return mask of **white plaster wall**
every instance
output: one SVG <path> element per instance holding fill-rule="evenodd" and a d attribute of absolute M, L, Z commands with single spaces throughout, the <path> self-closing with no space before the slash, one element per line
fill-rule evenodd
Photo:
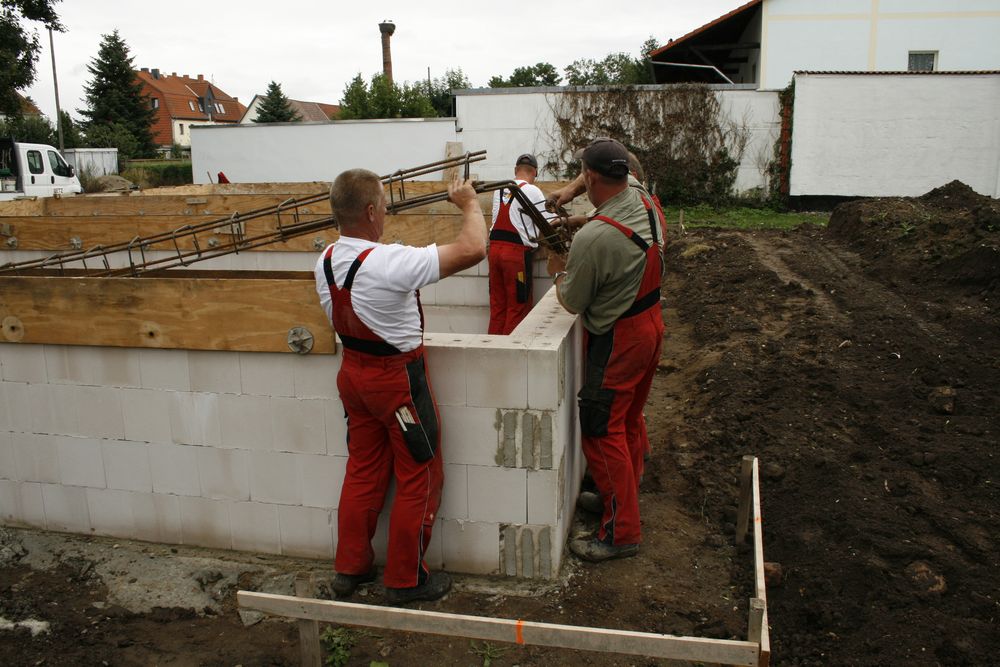
<path fill-rule="evenodd" d="M 868 196 L 917 196 L 957 178 L 982 194 L 1000 197 L 1000 75 L 942 75 L 938 76 L 878 75 L 797 75 L 795 91 L 790 192 L 793 196 L 806 195 Z"/>
<path fill-rule="evenodd" d="M 559 88 L 543 89 L 487 89 L 459 91 L 456 96 L 456 112 L 460 139 L 467 150 L 488 149 L 488 159 L 472 166 L 482 180 L 511 179 L 514 161 L 523 152 L 532 152 L 539 156 L 541 179 L 556 180 L 563 175 L 546 171 L 544 164 L 548 158 L 556 153 L 557 140 L 551 103 L 553 96 L 564 94 Z M 750 139 L 738 171 L 734 190 L 741 192 L 764 186 L 763 162 L 771 159 L 774 143 L 780 129 L 779 105 L 776 93 L 752 90 L 720 88 L 716 91 L 726 118 L 738 124 L 746 126 L 750 133 Z M 649 91 L 667 91 L 670 86 L 648 86 Z"/>
<path fill-rule="evenodd" d="M 336 541 L 336 510 L 347 457 L 345 416 L 334 385 L 341 356 L 156 350 L 73 346 L 0 344 L 0 522 L 61 531 L 332 559 Z M 550 290 L 514 336 L 432 333 L 426 335 L 429 374 L 442 415 L 445 488 L 428 560 L 432 566 L 462 572 L 548 578 L 557 574 L 582 466 L 574 411 L 580 341 L 578 320 L 561 309 Z M 375 543 L 378 562 L 384 562 L 387 513 L 381 519 Z"/>
<path fill-rule="evenodd" d="M 207 183 L 209 174 L 214 178 L 218 171 L 223 171 L 231 182 L 294 182 L 331 181 L 344 170 L 359 167 L 369 169 L 380 175 L 445 159 L 445 144 L 456 140 L 455 123 L 452 118 L 344 121 L 321 123 L 294 123 L 196 126 L 191 134 L 192 168 L 195 183 Z M 421 180 L 441 180 L 440 171 L 417 178 Z"/>
<path fill-rule="evenodd" d="M 908 51 L 939 51 L 939 70 L 984 70 L 1000 68 L 1000 5 L 994 0 L 841 0 L 835 3 L 819 3 L 812 0 L 767 0 L 763 3 L 761 36 L 762 50 L 761 89 L 782 89 L 790 82 L 794 71 L 906 71 Z"/>
<path fill-rule="evenodd" d="M 79 148 L 77 149 L 67 149 L 63 151 L 63 155 L 68 163 L 74 167 L 78 174 L 86 171 L 92 176 L 100 176 L 118 173 L 118 148 Z"/>

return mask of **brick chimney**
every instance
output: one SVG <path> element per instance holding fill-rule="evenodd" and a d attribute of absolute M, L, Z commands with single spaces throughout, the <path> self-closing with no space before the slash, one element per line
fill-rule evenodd
<path fill-rule="evenodd" d="M 379 26 L 381 36 L 383 67 L 383 73 L 388 82 L 392 83 L 393 79 L 392 72 L 392 65 L 390 45 L 390 39 L 395 30 L 395 25 L 389 20 L 384 20 Z"/>

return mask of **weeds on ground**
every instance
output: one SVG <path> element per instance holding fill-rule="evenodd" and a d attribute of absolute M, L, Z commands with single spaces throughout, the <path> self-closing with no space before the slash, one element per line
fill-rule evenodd
<path fill-rule="evenodd" d="M 320 643 L 326 653 L 325 664 L 329 667 L 346 667 L 351 657 L 351 651 L 361 637 L 378 637 L 363 630 L 354 630 L 349 628 L 328 626 L 320 636 Z M 389 667 L 388 663 L 384 662 L 372 661 L 368 667 Z"/>
<path fill-rule="evenodd" d="M 716 227 L 740 229 L 790 229 L 805 223 L 824 226 L 828 223 L 830 215 L 828 212 L 784 212 L 771 209 L 741 206 L 724 208 L 718 208 L 703 204 L 690 207 L 683 207 L 685 227 Z M 667 206 L 664 210 L 668 224 L 677 224 L 682 207 Z"/>
<path fill-rule="evenodd" d="M 480 646 L 473 641 L 469 652 L 482 658 L 482 667 L 491 667 L 492 661 L 501 657 L 505 652 L 509 650 L 509 647 L 501 647 L 495 646 L 485 641 Z"/>

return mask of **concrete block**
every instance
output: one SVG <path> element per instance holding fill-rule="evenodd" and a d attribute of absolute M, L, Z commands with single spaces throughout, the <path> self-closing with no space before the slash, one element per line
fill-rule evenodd
<path fill-rule="evenodd" d="M 17 482 L 0 480 L 0 520 L 4 523 L 12 523 L 42 528 L 46 527 L 44 507 L 41 484 L 29 482 Z"/>
<path fill-rule="evenodd" d="M 53 356 L 54 365 L 58 371 L 57 375 L 65 375 L 60 380 L 74 384 L 116 387 L 139 387 L 141 383 L 138 349 L 84 346 L 65 346 L 64 351 L 65 367 L 58 353 Z"/>
<path fill-rule="evenodd" d="M 140 380 L 142 388 L 181 391 L 190 391 L 191 387 L 187 350 L 159 349 L 139 349 Z"/>
<path fill-rule="evenodd" d="M 522 467 L 530 469 L 536 466 L 535 444 L 536 426 L 537 421 L 536 415 L 530 412 L 524 412 L 521 416 L 521 451 Z"/>
<path fill-rule="evenodd" d="M 94 439 L 60 436 L 57 440 L 57 452 L 59 460 L 60 475 L 61 483 L 65 485 L 90 487 L 95 488 L 106 488 L 106 482 L 101 451 L 100 441 Z"/>
<path fill-rule="evenodd" d="M 124 419 L 120 393 L 119 389 L 103 387 L 63 387 L 52 385 L 54 391 L 71 391 L 75 393 L 75 402 L 77 427 L 76 432 L 80 435 L 86 437 L 120 440 L 124 438 Z"/>
<path fill-rule="evenodd" d="M 12 439 L 13 456 L 17 479 L 21 481 L 59 484 L 60 480 L 57 443 L 59 436 L 14 433 Z"/>
<path fill-rule="evenodd" d="M 304 454 L 296 457 L 301 478 L 302 500 L 303 505 L 327 509 L 334 509 L 338 507 L 340 492 L 346 472 L 347 458 L 342 456 L 324 455 L 308 455 Z"/>
<path fill-rule="evenodd" d="M 271 449 L 273 441 L 270 398 L 265 396 L 233 395 L 220 395 L 220 415 L 222 446 L 228 448 L 248 449 L 259 451 L 266 451 Z"/>
<path fill-rule="evenodd" d="M 526 483 L 526 470 L 519 468 L 502 468 L 478 466 L 468 466 L 469 488 L 474 490 L 469 497 L 469 519 L 478 522 L 507 523 L 524 524 L 527 518 L 526 500 L 527 496 Z"/>
<path fill-rule="evenodd" d="M 468 278 L 463 278 L 462 285 L 464 290 L 463 305 L 470 306 L 489 307 L 489 285 L 487 277 L 470 277 Z M 487 329 L 482 329 L 483 333 Z"/>
<path fill-rule="evenodd" d="M 197 457 L 197 447 L 183 445 L 163 444 L 151 444 L 148 449 L 152 475 L 153 489 L 155 493 L 165 493 L 188 496 L 201 496 Z"/>
<path fill-rule="evenodd" d="M 261 452 L 250 452 L 250 499 L 256 502 L 260 502 L 293 505 L 301 505 L 303 496 L 302 489 L 302 481 L 297 460 L 299 455 L 287 453 Z"/>
<path fill-rule="evenodd" d="M 444 468 L 444 480 L 441 504 L 438 511 L 438 517 L 446 519 L 465 520 L 469 518 L 469 499 L 468 466 L 460 464 L 446 464 Z"/>
<path fill-rule="evenodd" d="M 144 389 L 126 389 L 121 391 L 121 396 L 125 430 L 124 435 L 127 440 L 157 443 L 168 443 L 172 441 L 170 418 L 170 394 L 164 391 Z"/>
<path fill-rule="evenodd" d="M 13 443 L 13 434 L 9 432 L 0 431 L 0 479 L 15 481 L 19 479 L 17 472 L 14 456 Z"/>
<path fill-rule="evenodd" d="M 129 493 L 129 502 L 133 516 L 135 536 L 138 539 L 153 542 L 180 544 L 182 540 L 179 496 L 145 493 Z"/>
<path fill-rule="evenodd" d="M 294 389 L 294 395 L 299 398 L 339 398 L 339 393 L 336 383 L 336 377 L 340 367 L 341 355 L 322 355 L 310 354 L 308 355 L 283 355 L 292 370 Z"/>
<path fill-rule="evenodd" d="M 120 490 L 87 488 L 85 492 L 92 532 L 99 535 L 129 538 L 134 536 L 134 522 L 130 500 L 131 496 L 129 492 Z"/>
<path fill-rule="evenodd" d="M 318 508 L 289 506 L 282 505 L 277 508 L 278 512 L 282 554 L 297 557 L 332 559 L 334 554 L 334 520 L 332 511 Z"/>
<path fill-rule="evenodd" d="M 194 407 L 194 428 L 196 444 L 214 447 L 222 447 L 222 441 L 220 395 L 212 393 L 191 393 Z"/>
<path fill-rule="evenodd" d="M 518 573 L 518 531 L 516 526 L 512 525 L 503 526 L 501 547 L 502 553 L 503 573 L 507 576 L 516 577 Z"/>
<path fill-rule="evenodd" d="M 439 529 L 442 539 L 444 569 L 475 574 L 493 575 L 501 573 L 500 550 L 500 525 L 493 523 L 449 520 L 443 520 Z"/>
<path fill-rule="evenodd" d="M 324 404 L 324 409 L 326 433 L 327 453 L 333 455 L 348 456 L 347 439 L 347 423 L 344 406 L 339 399 L 327 399 Z"/>
<path fill-rule="evenodd" d="M 521 535 L 521 566 L 520 573 L 523 578 L 535 578 L 535 560 L 534 535 L 530 529 L 525 528 L 520 531 Z"/>
<path fill-rule="evenodd" d="M 295 396 L 292 366 L 288 362 L 288 355 L 279 353 L 264 353 L 243 352 L 238 353 L 241 377 L 241 387 L 244 394 L 267 396 Z"/>
<path fill-rule="evenodd" d="M 24 433 L 32 432 L 32 420 L 30 390 L 33 385 L 11 382 L 2 382 L 6 399 L 8 426 L 9 430 Z"/>
<path fill-rule="evenodd" d="M 438 406 L 466 406 L 466 359 L 465 350 L 457 343 L 453 345 L 443 344 L 426 347 L 426 363 L 430 383 Z"/>
<path fill-rule="evenodd" d="M 234 502 L 229 507 L 232 532 L 232 548 L 238 550 L 276 554 L 280 553 L 281 545 L 277 506 L 268 504 L 247 502 Z"/>
<path fill-rule="evenodd" d="M 549 526 L 539 528 L 537 536 L 538 545 L 537 554 L 539 566 L 538 569 L 538 576 L 543 579 L 551 579 L 557 568 L 553 568 L 551 529 Z"/>
<path fill-rule="evenodd" d="M 555 410 L 561 401 L 562 387 L 560 357 L 557 350 L 549 350 L 529 349 L 527 366 L 528 372 L 528 405 L 531 409 L 540 410 Z"/>
<path fill-rule="evenodd" d="M 466 354 L 475 359 L 475 366 L 467 369 L 467 403 L 471 406 L 489 407 L 511 409 L 523 409 L 527 407 L 527 345 L 508 338 L 507 342 L 478 346 L 467 350 Z M 499 341 L 503 341 L 503 337 L 492 337 Z"/>
<path fill-rule="evenodd" d="M 439 406 L 442 434 L 442 447 L 444 460 L 449 463 L 456 463 L 487 466 L 499 465 L 499 446 L 500 418 L 496 409 L 491 408 Z"/>
<path fill-rule="evenodd" d="M 432 284 L 424 287 L 419 290 L 420 300 L 423 307 L 437 305 L 437 297 L 436 284 Z"/>
<path fill-rule="evenodd" d="M 439 518 L 433 527 L 431 537 L 424 554 L 424 560 L 428 568 L 433 571 L 439 570 L 444 568 L 443 552 L 443 540 L 441 527 L 442 523 Z"/>
<path fill-rule="evenodd" d="M 0 348 L 0 378 L 5 381 L 23 382 L 37 384 L 42 384 L 48 382 L 44 349 L 43 345 L 20 344 L 16 345 L 2 344 Z"/>
<path fill-rule="evenodd" d="M 441 281 L 435 284 L 435 304 L 441 306 L 460 306 L 465 305 L 465 288 L 463 281 L 470 279 L 459 276 L 452 276 Z"/>
<path fill-rule="evenodd" d="M 502 465 L 505 467 L 517 467 L 517 452 L 518 418 L 521 412 L 515 411 L 508 411 L 503 414 L 501 438 L 502 442 Z"/>
<path fill-rule="evenodd" d="M 562 502 L 561 476 L 558 470 L 527 470 L 527 523 L 541 525 L 555 525 L 559 515 Z"/>
<path fill-rule="evenodd" d="M 41 489 L 47 529 L 64 532 L 89 533 L 91 528 L 85 490 L 81 487 L 66 486 L 54 484 L 42 484 Z"/>
<path fill-rule="evenodd" d="M 325 454 L 327 450 L 325 418 L 325 405 L 328 399 L 315 399 L 283 398 L 277 397 L 270 400 L 273 432 L 273 450 L 278 451 L 317 454 Z"/>
<path fill-rule="evenodd" d="M 72 388 L 59 385 L 37 384 L 27 384 L 26 388 L 28 404 L 30 412 L 30 431 L 37 433 L 50 434 L 75 434 L 77 430 L 76 407 L 73 399 Z"/>
<path fill-rule="evenodd" d="M 220 351 L 188 351 L 188 362 L 191 391 L 236 394 L 240 393 L 241 388 L 240 362 L 238 353 Z"/>
<path fill-rule="evenodd" d="M 227 499 L 239 501 L 250 500 L 249 470 L 249 452 L 242 450 L 232 450 L 207 447 L 194 447 L 202 496 L 214 499 Z"/>
<path fill-rule="evenodd" d="M 538 467 L 542 469 L 552 469 L 554 460 L 554 444 L 556 439 L 553 425 L 554 421 L 551 413 L 546 412 L 541 415 L 539 419 L 538 446 L 539 457 L 538 460 Z"/>
<path fill-rule="evenodd" d="M 195 417 L 195 394 L 191 392 L 167 391 L 168 415 L 170 426 L 170 443 L 180 444 L 198 445 L 202 444 L 197 421 Z"/>
<path fill-rule="evenodd" d="M 232 549 L 231 526 L 229 512 L 230 502 L 196 497 L 181 497 L 179 501 L 181 525 L 181 537 L 184 544 L 227 549 Z"/>
<path fill-rule="evenodd" d="M 153 488 L 149 454 L 149 445 L 141 442 L 123 441 L 104 441 L 100 443 L 105 476 L 108 488 L 138 492 L 152 492 Z"/>
<path fill-rule="evenodd" d="M 45 360 L 45 367 L 48 383 L 62 383 L 77 384 L 74 380 L 70 378 L 67 350 L 67 346 L 55 345 L 44 345 L 43 348 Z"/>
<path fill-rule="evenodd" d="M 8 406 L 8 400 L 7 395 L 9 386 L 16 383 L 11 383 L 0 381 L 0 432 L 13 430 L 12 423 Z"/>

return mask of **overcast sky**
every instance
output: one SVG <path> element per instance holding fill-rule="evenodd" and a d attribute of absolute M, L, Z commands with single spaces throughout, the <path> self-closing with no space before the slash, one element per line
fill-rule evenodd
<path fill-rule="evenodd" d="M 140 0 L 65 0 L 54 5 L 67 32 L 54 34 L 60 105 L 78 120 L 89 73 L 86 66 L 96 57 L 102 36 L 117 30 L 130 48 L 135 68 L 159 68 L 161 72 L 204 76 L 246 105 L 274 79 L 290 99 L 338 104 L 347 82 L 360 71 L 367 80 L 382 67 L 379 22 L 390 19 L 397 26 L 392 41 L 393 74 L 396 82 L 421 80 L 443 76 L 446 69 L 461 68 L 474 87 L 485 86 L 491 75 L 509 75 L 515 67 L 549 61 L 558 71 L 579 58 L 599 59 L 620 50 L 636 56 L 643 41 L 652 35 L 660 43 L 677 38 L 743 4 L 744 0 L 641 0 L 628 3 L 588 0 L 569 2 L 429 2 L 385 0 L 378 2 L 247 0 L 174 0 L 165 4 Z M 47 117 L 55 120 L 55 100 L 48 32 L 38 27 L 42 49 L 37 66 L 37 82 L 26 91 Z"/>

